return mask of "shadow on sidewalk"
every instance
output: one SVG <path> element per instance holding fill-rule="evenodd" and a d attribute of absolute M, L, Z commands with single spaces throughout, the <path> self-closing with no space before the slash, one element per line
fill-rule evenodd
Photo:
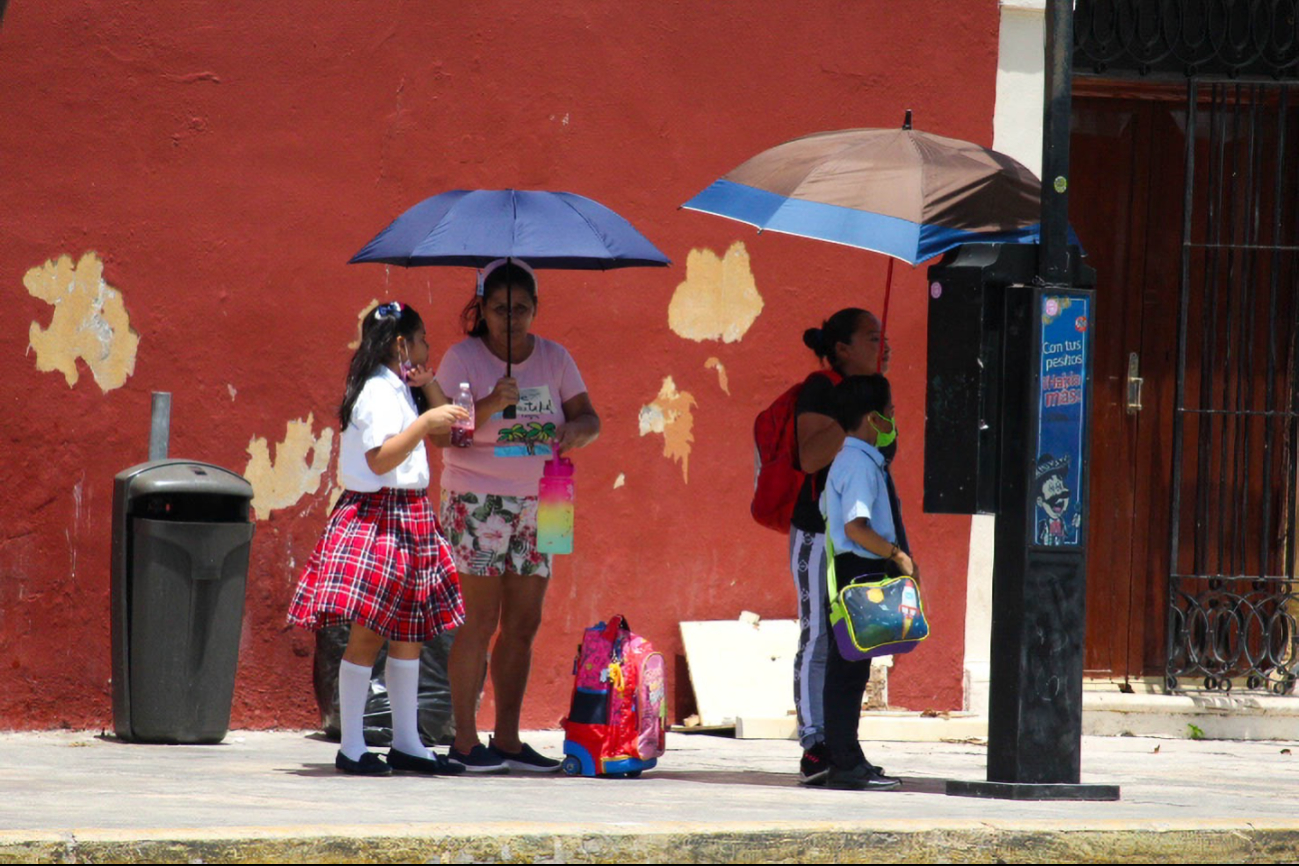
<path fill-rule="evenodd" d="M 452 777 L 458 781 L 469 779 L 490 783 L 517 784 L 520 779 L 543 781 L 585 782 L 610 785 L 625 785 L 632 787 L 657 781 L 740 786 L 754 786 L 793 789 L 827 790 L 818 786 L 800 786 L 795 774 L 741 770 L 656 770 L 647 770 L 644 776 L 637 779 L 613 777 L 569 777 L 562 773 L 536 774 L 464 775 Z M 901 793 L 935 794 L 946 796 L 947 780 L 934 778 L 914 778 L 901 777 L 902 781 Z M 331 777 L 339 774 L 332 763 L 311 763 L 296 767 L 276 768 L 277 773 L 302 777 Z"/>
<path fill-rule="evenodd" d="M 663 771 L 651 770 L 640 781 L 664 780 L 710 784 L 759 786 L 816 790 L 827 790 L 819 786 L 801 786 L 795 774 L 754 771 L 724 771 L 712 770 L 690 771 Z M 900 777 L 903 781 L 899 792 L 946 795 L 946 780 L 931 778 L 912 778 Z"/>

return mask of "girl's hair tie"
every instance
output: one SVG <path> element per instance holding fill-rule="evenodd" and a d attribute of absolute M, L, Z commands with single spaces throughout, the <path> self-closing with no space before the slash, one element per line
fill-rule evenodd
<path fill-rule="evenodd" d="M 386 316 L 400 316 L 402 309 L 402 305 L 396 301 L 379 305 L 375 308 L 374 315 L 376 320 L 380 319 Z"/>

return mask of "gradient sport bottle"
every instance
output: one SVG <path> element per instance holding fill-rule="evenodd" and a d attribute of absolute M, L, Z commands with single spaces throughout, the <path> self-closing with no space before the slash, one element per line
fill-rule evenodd
<path fill-rule="evenodd" d="M 573 538 L 575 488 L 574 481 L 574 467 L 571 461 L 563 457 L 546 460 L 539 486 L 537 550 L 544 553 L 568 554 L 573 551 Z"/>
<path fill-rule="evenodd" d="M 451 431 L 451 444 L 457 447 L 467 448 L 472 445 L 475 427 L 474 414 L 475 410 L 473 397 L 468 383 L 460 383 L 459 391 L 453 401 L 455 405 L 462 407 L 469 413 L 468 421 L 453 423 Z"/>

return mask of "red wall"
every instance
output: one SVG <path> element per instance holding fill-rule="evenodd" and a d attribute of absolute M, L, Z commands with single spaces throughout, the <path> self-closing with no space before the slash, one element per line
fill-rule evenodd
<path fill-rule="evenodd" d="M 0 727 L 106 726 L 111 718 L 108 599 L 112 475 L 146 458 L 150 390 L 173 393 L 172 454 L 245 470 L 250 439 L 283 440 L 287 422 L 314 414 L 316 436 L 335 413 L 358 313 L 373 297 L 408 300 L 426 316 L 435 356 L 457 336 L 455 317 L 471 292 L 471 271 L 345 266 L 348 257 L 405 207 L 446 188 L 554 188 L 584 193 L 623 213 L 675 261 L 673 269 L 542 274 L 538 333 L 563 341 L 578 361 L 605 426 L 600 441 L 579 455 L 578 551 L 557 567 L 537 650 L 525 724 L 552 727 L 566 708 L 571 652 L 581 627 L 619 610 L 670 655 L 680 653 L 679 620 L 732 618 L 745 608 L 773 618 L 794 615 L 785 539 L 750 522 L 752 416 L 813 363 L 800 334 L 840 306 L 881 306 L 885 265 L 881 255 L 754 231 L 676 207 L 750 154 L 789 138 L 821 129 L 896 125 L 911 107 L 919 128 L 990 144 L 998 6 L 984 0 L 898 5 L 847 0 L 823 3 L 509 3 L 180 3 L 10 0 L 0 33 L 0 283 L 13 306 L 0 324 L 0 405 L 6 406 L 3 522 L 0 533 Z M 935 639 L 897 664 L 889 681 L 892 703 L 912 708 L 959 708 L 969 519 L 920 514 L 925 340 L 924 272 L 898 268 L 890 326 L 903 448 L 897 475 L 926 584 Z M 257 523 L 233 725 L 309 727 L 316 719 L 310 684 L 312 637 L 282 624 L 293 582 L 326 519 L 330 482 Z M 61 374 L 37 371 L 27 329 L 50 324 L 52 307 L 23 290 L 23 276 L 49 259 L 95 251 L 107 282 L 121 292 L 140 343 L 132 377 L 104 394 L 86 372 L 71 389 Z M 741 341 L 694 343 L 668 329 L 667 308 L 692 248 L 725 249 L 743 239 L 766 308 Z M 638 414 L 669 375 L 696 399 L 688 484 L 658 435 L 639 436 Z M 714 356 L 727 368 L 730 395 L 703 362 Z"/>

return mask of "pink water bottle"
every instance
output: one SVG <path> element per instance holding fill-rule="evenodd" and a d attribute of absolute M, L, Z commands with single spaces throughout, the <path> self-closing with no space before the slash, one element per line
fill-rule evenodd
<path fill-rule="evenodd" d="M 539 486 L 537 550 L 544 553 L 570 554 L 573 548 L 574 504 L 575 496 L 574 467 L 571 461 L 563 457 L 546 460 Z"/>
<path fill-rule="evenodd" d="M 469 415 L 468 421 L 454 421 L 451 431 L 451 444 L 457 447 L 467 448 L 472 445 L 475 426 L 475 409 L 473 396 L 468 383 L 460 383 L 458 395 L 454 398 L 454 405 L 465 408 Z"/>

